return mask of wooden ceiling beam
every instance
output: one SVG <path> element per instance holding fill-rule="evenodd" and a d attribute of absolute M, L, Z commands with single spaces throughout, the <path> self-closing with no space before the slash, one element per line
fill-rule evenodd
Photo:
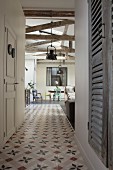
<path fill-rule="evenodd" d="M 32 9 L 28 10 L 24 9 L 24 13 L 25 17 L 28 17 L 26 18 L 31 17 L 74 17 L 75 16 L 75 12 L 73 11 L 61 11 L 55 10 L 57 11 L 53 10 L 30 10 Z"/>
<path fill-rule="evenodd" d="M 26 52 L 34 53 L 33 52 L 35 53 L 36 52 L 47 52 L 47 49 L 43 48 L 39 48 L 36 47 L 32 48 L 26 48 Z M 70 49 L 67 47 L 68 48 L 56 49 L 56 52 L 63 52 L 72 53 L 76 50 L 72 49 Z"/>
<path fill-rule="evenodd" d="M 27 48 L 31 47 L 40 46 L 38 45 L 43 45 L 51 43 L 51 42 L 50 40 L 46 41 L 47 40 L 43 41 L 42 41 L 29 44 L 26 45 Z M 55 41 L 51 41 L 54 42 L 60 41 L 58 40 L 53 40 Z"/>
<path fill-rule="evenodd" d="M 75 51 L 75 49 L 64 46 L 61 45 L 61 47 L 65 52 L 74 53 Z"/>
<path fill-rule="evenodd" d="M 64 26 L 67 24 L 70 24 L 68 25 L 76 23 L 72 20 L 61 20 L 63 21 L 54 22 L 40 25 L 38 25 L 26 28 L 26 33 L 34 32 L 37 31 L 47 29 L 59 27 Z"/>
<path fill-rule="evenodd" d="M 26 39 L 37 40 L 61 40 L 59 41 L 64 40 L 74 41 L 75 40 L 75 36 L 67 35 L 44 35 L 30 34 L 26 34 Z"/>

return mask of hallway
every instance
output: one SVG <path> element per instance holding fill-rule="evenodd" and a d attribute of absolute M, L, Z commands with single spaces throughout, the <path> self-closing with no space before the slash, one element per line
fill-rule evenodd
<path fill-rule="evenodd" d="M 27 169 L 32 170 L 55 170 L 87 170 L 87 167 L 86 167 L 78 149 L 75 142 L 74 136 L 74 132 L 69 122 L 66 117 L 64 112 L 59 104 L 39 104 L 37 105 L 31 105 L 26 108 L 25 113 L 25 120 L 20 128 L 9 140 L 4 147 L 0 151 L 0 170 L 10 169 L 13 170 L 23 170 Z"/>

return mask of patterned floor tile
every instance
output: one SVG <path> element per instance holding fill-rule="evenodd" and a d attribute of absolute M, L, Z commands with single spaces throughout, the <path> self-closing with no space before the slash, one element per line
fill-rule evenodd
<path fill-rule="evenodd" d="M 63 111 L 59 104 L 39 104 L 37 105 L 31 105 L 26 108 L 25 113 L 25 120 L 21 126 L 15 134 L 13 134 L 11 138 L 7 142 L 3 148 L 1 148 L 0 153 L 0 170 L 4 170 L 8 169 L 15 170 L 23 170 L 27 169 L 30 170 L 75 170 L 87 170 L 87 168 L 81 156 L 74 139 L 74 131 L 72 128 Z"/>

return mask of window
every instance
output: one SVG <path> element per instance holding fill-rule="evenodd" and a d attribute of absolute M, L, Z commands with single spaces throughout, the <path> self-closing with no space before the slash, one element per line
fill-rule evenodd
<path fill-rule="evenodd" d="M 67 84 L 67 67 L 47 67 L 46 70 L 46 85 L 49 86 L 55 86 L 56 85 L 55 82 L 57 81 L 58 82 L 58 86 L 66 86 Z"/>

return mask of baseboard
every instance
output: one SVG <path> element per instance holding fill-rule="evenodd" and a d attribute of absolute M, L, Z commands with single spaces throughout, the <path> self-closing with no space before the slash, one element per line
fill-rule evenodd
<path fill-rule="evenodd" d="M 87 156 L 83 148 L 75 134 L 74 134 L 76 142 L 77 142 L 77 145 L 80 151 L 85 162 L 87 167 L 88 167 L 88 170 L 95 170 L 95 168 L 93 166 L 91 162 Z"/>

